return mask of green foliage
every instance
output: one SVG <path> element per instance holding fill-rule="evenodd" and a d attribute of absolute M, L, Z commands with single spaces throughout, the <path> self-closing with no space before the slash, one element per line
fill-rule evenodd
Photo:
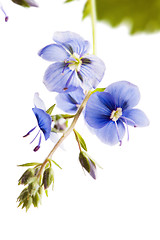
<path fill-rule="evenodd" d="M 53 111 L 54 107 L 55 109 L 56 104 L 53 105 L 45 112 L 50 115 L 51 115 Z"/>
<path fill-rule="evenodd" d="M 74 129 L 73 130 L 75 134 L 76 139 L 77 141 L 84 150 L 87 151 L 87 147 L 85 142 L 81 135 Z"/>
<path fill-rule="evenodd" d="M 89 14 L 90 16 L 91 8 L 90 1 L 88 0 L 87 0 L 84 6 L 83 10 L 83 14 L 82 19 L 85 19 Z"/>
<path fill-rule="evenodd" d="M 130 27 L 130 33 L 133 34 L 139 32 L 152 32 L 160 30 L 160 0 L 96 0 L 96 2 L 97 16 L 98 20 L 104 21 L 110 23 L 112 27 L 115 27 L 122 23 L 127 23 Z"/>
<path fill-rule="evenodd" d="M 75 0 L 66 0 L 65 3 L 68 3 L 73 1 Z"/>

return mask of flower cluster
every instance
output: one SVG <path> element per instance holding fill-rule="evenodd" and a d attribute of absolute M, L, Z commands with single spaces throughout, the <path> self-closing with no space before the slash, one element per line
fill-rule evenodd
<path fill-rule="evenodd" d="M 121 81 L 110 84 L 108 87 L 99 89 L 97 87 L 104 75 L 105 71 L 105 66 L 102 60 L 95 56 L 88 53 L 89 46 L 89 42 L 85 40 L 77 34 L 72 32 L 56 32 L 53 39 L 54 43 L 46 46 L 38 52 L 39 56 L 46 60 L 53 62 L 47 69 L 44 75 L 44 83 L 49 91 L 57 92 L 56 103 L 47 110 L 43 102 L 37 92 L 34 97 L 34 105 L 33 112 L 37 120 L 37 125 L 28 132 L 25 137 L 37 129 L 37 133 L 31 142 L 32 143 L 39 137 L 38 143 L 34 149 L 35 153 L 40 148 L 42 136 L 46 140 L 50 139 L 56 143 L 56 148 L 60 145 L 63 139 L 73 130 L 79 149 L 79 161 L 83 169 L 87 171 L 93 179 L 96 179 L 96 162 L 88 155 L 86 143 L 82 137 L 74 128 L 76 122 L 82 111 L 87 127 L 103 142 L 110 145 L 121 144 L 126 131 L 129 139 L 129 135 L 128 126 L 139 127 L 143 127 L 149 125 L 149 120 L 143 111 L 135 108 L 140 99 L 140 93 L 138 87 L 133 84 L 126 81 Z M 18 200 L 23 207 L 29 208 L 32 202 L 37 207 L 41 194 L 40 192 L 42 184 L 45 190 L 53 181 L 53 172 L 51 168 L 47 168 L 44 172 L 42 170 L 48 162 L 53 161 L 49 159 L 55 151 L 51 151 L 43 164 L 37 165 L 35 169 L 30 169 L 23 174 L 19 181 L 19 184 L 29 185 L 20 195 Z M 51 115 L 55 105 L 66 113 L 65 114 Z M 74 118 L 69 128 L 68 127 L 68 119 Z M 63 134 L 59 140 L 59 133 Z M 43 179 L 41 183 L 36 181 Z M 40 177 L 43 172 L 43 178 Z M 40 170 L 36 170 L 40 167 Z"/>

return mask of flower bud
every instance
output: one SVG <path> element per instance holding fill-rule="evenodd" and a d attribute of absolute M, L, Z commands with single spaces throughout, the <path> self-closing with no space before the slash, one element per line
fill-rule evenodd
<path fill-rule="evenodd" d="M 96 166 L 92 159 L 90 158 L 86 152 L 82 151 L 81 151 L 79 155 L 79 160 L 83 168 L 90 174 L 93 179 L 96 179 Z"/>
<path fill-rule="evenodd" d="M 26 198 L 23 204 L 22 209 L 25 207 L 26 209 L 26 213 L 30 207 L 32 203 L 32 197 L 30 196 L 27 198 Z"/>
<path fill-rule="evenodd" d="M 43 182 L 42 180 L 44 187 L 45 190 L 50 186 L 53 181 L 54 184 L 54 173 L 52 168 L 50 167 L 48 168 L 44 171 L 43 178 Z"/>
<path fill-rule="evenodd" d="M 30 194 L 31 195 L 35 195 L 39 187 L 39 185 L 36 178 L 35 177 L 36 180 L 32 182 L 28 185 L 28 190 Z"/>
<path fill-rule="evenodd" d="M 39 201 L 40 203 L 40 196 L 38 192 L 36 192 L 36 194 L 32 196 L 32 202 L 34 206 L 34 207 L 38 207 Z"/>
<path fill-rule="evenodd" d="M 18 185 L 23 184 L 25 185 L 28 184 L 28 183 L 30 180 L 34 175 L 35 170 L 32 168 L 28 168 L 23 174 L 19 180 L 18 183 Z"/>

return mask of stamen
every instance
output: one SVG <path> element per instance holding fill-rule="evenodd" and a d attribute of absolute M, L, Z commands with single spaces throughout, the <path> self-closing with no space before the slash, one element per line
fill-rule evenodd
<path fill-rule="evenodd" d="M 63 88 L 64 91 L 67 90 L 70 83 L 72 79 L 72 77 L 74 73 L 74 71 L 73 71 L 70 76 L 66 84 L 65 88 Z"/>
<path fill-rule="evenodd" d="M 0 3 L 0 8 L 4 14 L 5 16 L 5 22 L 7 22 L 9 17 L 8 17 L 1 4 Z"/>
<path fill-rule="evenodd" d="M 41 133 L 40 135 L 39 141 L 38 145 L 32 150 L 35 152 L 39 150 L 41 142 Z"/>
<path fill-rule="evenodd" d="M 119 142 L 119 146 L 123 145 L 122 144 L 122 139 L 121 141 L 120 136 L 118 126 L 116 121 L 115 120 L 116 131 L 117 129 L 117 134 Z"/>
<path fill-rule="evenodd" d="M 30 143 L 30 144 L 34 142 L 35 138 L 36 139 L 40 132 L 40 129 L 34 138 Z"/>
<path fill-rule="evenodd" d="M 22 137 L 27 137 L 36 127 L 36 126 L 32 129 L 25 135 Z"/>

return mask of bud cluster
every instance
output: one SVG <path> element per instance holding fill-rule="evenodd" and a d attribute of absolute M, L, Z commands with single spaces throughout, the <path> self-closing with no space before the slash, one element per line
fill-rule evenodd
<path fill-rule="evenodd" d="M 18 182 L 19 186 L 21 184 L 26 186 L 20 194 L 17 200 L 19 203 L 18 207 L 21 206 L 22 206 L 22 210 L 25 207 L 27 212 L 28 210 L 33 203 L 34 208 L 35 207 L 38 207 L 39 203 L 41 203 L 42 196 L 43 192 L 43 190 L 47 191 L 47 190 L 51 184 L 54 185 L 54 173 L 52 168 L 50 164 L 46 164 L 45 170 L 43 172 L 39 177 L 39 173 L 41 166 L 40 164 L 37 164 L 37 166 L 33 168 L 29 168 L 25 171 L 21 177 Z M 48 194 L 46 191 L 46 195 Z"/>

